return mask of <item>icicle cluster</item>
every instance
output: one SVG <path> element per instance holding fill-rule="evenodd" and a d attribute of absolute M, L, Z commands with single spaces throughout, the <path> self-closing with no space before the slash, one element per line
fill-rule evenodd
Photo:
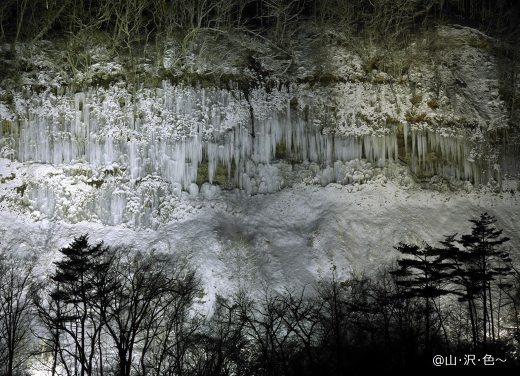
<path fill-rule="evenodd" d="M 411 127 L 405 124 L 403 128 L 404 152 L 405 159 L 411 170 L 418 178 L 429 177 L 436 175 L 443 177 L 469 181 L 475 184 L 485 184 L 492 179 L 500 180 L 500 169 L 493 165 L 490 159 L 476 158 L 473 154 L 474 148 L 468 136 L 468 132 L 457 133 L 453 130 L 442 129 L 434 131 L 424 127 Z"/>
<path fill-rule="evenodd" d="M 180 183 L 183 189 L 188 190 L 191 184 L 196 182 L 200 163 L 208 163 L 208 181 L 212 183 L 218 164 L 222 164 L 233 177 L 238 187 L 247 187 L 249 176 L 248 161 L 257 164 L 269 164 L 277 157 L 277 148 L 283 148 L 285 154 L 294 160 L 315 162 L 324 165 L 331 165 L 336 161 L 346 161 L 363 158 L 382 166 L 388 160 L 397 160 L 397 141 L 395 133 L 346 137 L 322 134 L 311 119 L 305 120 L 300 110 L 292 111 L 288 99 L 285 104 L 285 109 L 267 114 L 250 113 L 248 104 L 240 93 L 221 90 L 207 91 L 203 89 L 180 89 L 167 86 L 157 93 L 153 101 L 142 101 L 132 106 L 125 104 L 120 108 L 113 98 L 105 98 L 100 107 L 88 102 L 96 99 L 96 93 L 78 93 L 74 95 L 73 108 L 65 115 L 50 115 L 46 113 L 33 113 L 29 107 L 27 119 L 21 120 L 19 139 L 17 145 L 17 159 L 22 162 L 32 161 L 57 165 L 80 161 L 88 163 L 92 168 L 109 167 L 116 163 L 126 169 L 131 179 L 138 179 L 153 174 L 158 174 L 172 183 Z M 142 121 L 144 111 L 149 111 L 146 115 Z"/>
<path fill-rule="evenodd" d="M 17 160 L 24 162 L 36 162 L 57 165 L 84 163 L 93 171 L 111 171 L 117 169 L 137 191 L 149 177 L 157 177 L 166 184 L 131 193 L 121 187 L 98 183 L 104 187 L 82 210 L 90 210 L 105 222 L 113 224 L 128 221 L 129 213 L 134 213 L 131 221 L 135 223 L 149 223 L 152 212 L 161 206 L 172 192 L 188 191 L 193 195 L 212 196 L 214 189 L 209 185 L 199 185 L 206 180 L 211 185 L 223 170 L 232 184 L 249 194 L 273 192 L 282 188 L 275 161 L 281 158 L 293 162 L 313 162 L 321 167 L 320 182 L 325 185 L 331 182 L 349 183 L 364 179 L 349 173 L 345 162 L 364 159 L 374 166 L 383 167 L 389 161 L 405 162 L 417 177 L 437 175 L 480 183 L 493 176 L 492 172 L 471 159 L 471 146 L 467 138 L 405 125 L 401 130 L 394 126 L 371 134 L 360 135 L 353 131 L 351 136 L 323 130 L 311 107 L 290 105 L 295 94 L 282 91 L 271 97 L 260 91 L 250 94 L 248 101 L 240 91 L 198 89 L 172 86 L 165 83 L 162 88 L 130 94 L 124 91 L 102 90 L 59 96 L 36 97 L 25 103 L 25 115 L 9 122 L 9 128 L 0 130 L 3 137 L 12 137 Z M 56 212 L 57 194 L 43 184 L 28 193 L 32 204 L 49 217 Z"/>

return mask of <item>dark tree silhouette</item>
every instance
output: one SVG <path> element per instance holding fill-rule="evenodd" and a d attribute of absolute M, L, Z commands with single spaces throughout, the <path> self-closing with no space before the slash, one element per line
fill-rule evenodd
<path fill-rule="evenodd" d="M 433 312 L 437 312 L 439 321 L 442 323 L 442 319 L 439 309 L 436 305 L 435 298 L 451 293 L 446 287 L 447 280 L 449 276 L 449 270 L 452 266 L 439 254 L 438 250 L 427 244 L 422 247 L 417 245 L 401 243 L 394 248 L 406 257 L 398 260 L 399 269 L 391 272 L 396 278 L 397 285 L 403 287 L 399 292 L 404 298 L 422 298 L 424 302 L 425 332 L 425 351 L 427 355 L 431 355 L 431 321 Z"/>
<path fill-rule="evenodd" d="M 135 358 L 140 359 L 141 372 L 146 373 L 148 369 L 158 374 L 181 374 L 192 334 L 196 329 L 188 315 L 196 296 L 200 291 L 199 284 L 194 272 L 179 262 L 173 257 L 168 255 L 133 253 L 126 250 L 115 251 L 109 268 L 110 272 L 104 280 L 108 293 L 102 295 L 99 300 L 101 320 L 117 354 L 117 374 L 123 376 L 130 376 L 135 365 Z"/>
<path fill-rule="evenodd" d="M 457 258 L 464 266 L 464 273 L 466 281 L 470 283 L 470 293 L 474 296 L 478 296 L 482 304 L 482 322 L 483 344 L 485 348 L 490 337 L 494 343 L 496 338 L 494 318 L 493 314 L 494 310 L 493 306 L 492 285 L 500 276 L 506 276 L 511 274 L 511 259 L 508 253 L 499 247 L 510 239 L 501 235 L 503 231 L 495 228 L 496 219 L 486 213 L 482 213 L 479 218 L 470 220 L 475 225 L 473 225 L 471 234 L 462 235 L 460 243 L 464 246 L 457 254 Z"/>
<path fill-rule="evenodd" d="M 473 224 L 471 233 L 463 235 L 458 240 L 456 234 L 445 237 L 441 243 L 443 247 L 438 249 L 443 259 L 448 261 L 451 266 L 450 281 L 454 286 L 453 293 L 459 296 L 459 300 L 468 302 L 468 310 L 471 326 L 473 348 L 477 349 L 481 342 L 485 349 L 490 339 L 494 343 L 496 339 L 496 321 L 494 315 L 495 311 L 493 289 L 508 286 L 507 280 L 511 275 L 512 271 L 510 254 L 501 247 L 510 239 L 501 235 L 503 231 L 495 227 L 496 219 L 485 212 L 479 218 L 470 220 Z"/>
<path fill-rule="evenodd" d="M 108 249 L 101 244 L 90 245 L 85 235 L 61 250 L 63 258 L 55 264 L 55 273 L 32 291 L 35 312 L 40 319 L 32 330 L 43 360 L 48 363 L 50 374 L 71 376 L 106 375 L 263 376 L 293 376 L 363 374 L 368 370 L 424 366 L 431 365 L 431 352 L 463 354 L 472 346 L 476 353 L 506 354 L 508 367 L 518 365 L 519 315 L 520 308 L 518 271 L 512 272 L 512 262 L 504 246 L 508 240 L 495 226 L 496 220 L 485 213 L 473 221 L 470 234 L 445 236 L 439 247 L 399 243 L 396 248 L 403 257 L 377 274 L 360 275 L 354 274 L 340 279 L 334 266 L 330 275 L 309 288 L 276 291 L 267 286 L 261 291 L 241 291 L 229 297 L 217 297 L 213 316 L 205 315 L 195 307 L 202 294 L 196 273 L 185 259 L 169 254 Z M 16 296 L 30 296 L 24 276 L 32 273 L 16 264 L 0 262 L 0 331 L 0 356 L 5 355 L 5 336 L 6 309 Z M 23 371 L 23 349 L 27 341 L 16 346 L 14 358 L 19 366 L 16 371 Z M 33 306 L 30 300 L 26 305 L 29 315 Z M 24 327 L 32 323 L 24 318 Z"/>
<path fill-rule="evenodd" d="M 0 375 L 11 376 L 22 372 L 29 353 L 30 331 L 32 304 L 29 293 L 31 288 L 33 277 L 34 260 L 21 258 L 14 255 L 7 255 L 0 252 Z"/>
<path fill-rule="evenodd" d="M 95 281 L 98 276 L 107 274 L 107 265 L 104 261 L 104 255 L 108 252 L 108 248 L 103 246 L 102 242 L 95 245 L 89 245 L 87 234 L 78 237 L 67 247 L 60 249 L 63 258 L 55 263 L 56 271 L 51 277 L 52 283 L 47 310 L 41 301 L 37 304 L 40 308 L 40 312 L 45 321 L 56 332 L 53 336 L 60 348 L 54 355 L 61 354 L 61 363 L 67 363 L 67 358 L 73 358 L 70 363 L 63 366 L 75 374 L 90 375 L 94 372 L 94 361 L 98 346 L 97 346 L 102 327 L 99 315 L 95 308 L 99 293 Z"/>

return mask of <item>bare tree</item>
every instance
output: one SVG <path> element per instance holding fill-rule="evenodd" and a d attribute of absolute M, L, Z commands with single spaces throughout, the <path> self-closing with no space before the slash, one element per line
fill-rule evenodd
<path fill-rule="evenodd" d="M 183 360 L 184 347 L 190 334 L 190 328 L 186 333 L 187 316 L 196 295 L 200 290 L 194 272 L 173 257 L 168 255 L 132 253 L 127 250 L 117 250 L 111 261 L 110 270 L 103 282 L 107 286 L 106 293 L 100 296 L 98 306 L 103 324 L 117 355 L 116 369 L 120 376 L 129 376 L 134 368 L 140 368 L 142 373 L 146 374 L 148 369 L 153 370 L 148 357 L 152 357 L 158 369 L 156 374 L 161 374 L 166 358 L 171 359 L 171 352 L 175 353 L 175 366 L 180 370 Z"/>
<path fill-rule="evenodd" d="M 32 308 L 30 291 L 33 275 L 34 259 L 21 258 L 13 255 L 0 254 L 0 362 L 2 375 L 11 376 L 22 371 L 30 353 L 30 344 L 31 340 L 30 331 Z"/>

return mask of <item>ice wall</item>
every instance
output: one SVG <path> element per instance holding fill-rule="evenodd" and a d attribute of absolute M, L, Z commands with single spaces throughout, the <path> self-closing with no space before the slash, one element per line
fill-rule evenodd
<path fill-rule="evenodd" d="M 286 92 L 286 103 L 267 109 L 268 113 L 255 114 L 240 93 L 229 91 L 212 91 L 166 87 L 156 92 L 155 98 L 131 106 L 126 104 L 114 109 L 113 100 L 106 99 L 100 103 L 91 104 L 90 100 L 98 100 L 95 92 L 79 93 L 70 98 L 71 109 L 65 114 L 53 115 L 41 111 L 34 113 L 31 108 L 27 108 L 27 118 L 19 121 L 19 137 L 16 143 L 17 159 L 22 162 L 37 162 L 57 165 L 80 161 L 88 163 L 92 168 L 109 167 L 115 164 L 127 170 L 130 179 L 139 179 L 151 174 L 158 174 L 173 183 L 180 183 L 186 191 L 196 180 L 198 168 L 201 162 L 208 163 L 208 179 L 211 184 L 219 163 L 234 173 L 237 186 L 241 186 L 242 175 L 247 173 L 246 162 L 269 164 L 277 158 L 277 149 L 283 148 L 284 156 L 297 161 L 309 161 L 331 166 L 337 160 L 345 161 L 364 158 L 378 165 L 384 165 L 387 160 L 397 160 L 397 146 L 396 133 L 389 130 L 371 135 L 346 137 L 323 133 L 314 125 L 312 115 L 304 115 L 301 111 L 292 109 Z M 142 113 L 139 108 L 147 105 L 155 107 L 157 118 L 151 123 L 142 120 Z M 46 104 L 42 102 L 34 105 L 43 108 Z M 231 116 L 222 111 L 232 111 Z"/>
<path fill-rule="evenodd" d="M 173 86 L 166 83 L 161 88 L 144 90 L 131 94 L 123 90 L 94 90 L 57 96 L 49 93 L 17 102 L 18 119 L 2 121 L 2 139 L 10 139 L 18 161 L 46 163 L 57 166 L 81 163 L 88 165 L 94 176 L 100 176 L 98 171 L 112 172 L 116 170 L 128 181 L 128 186 L 140 186 L 150 177 L 161 179 L 167 184 L 139 191 L 130 198 L 128 190 L 105 184 L 101 178 L 97 182 L 99 191 L 85 209 L 94 212 L 103 222 L 118 223 L 130 220 L 135 223 L 148 222 L 145 218 L 173 192 L 187 191 L 196 194 L 211 195 L 211 188 L 194 185 L 198 181 L 214 182 L 217 174 L 224 170 L 232 184 L 250 194 L 274 192 L 281 188 L 275 161 L 281 159 L 294 163 L 313 162 L 321 167 L 321 184 L 353 181 L 346 175 L 344 161 L 365 160 L 376 166 L 383 167 L 389 162 L 406 163 L 418 178 L 439 175 L 480 184 L 497 177 L 498 172 L 474 158 L 472 140 L 462 133 L 445 132 L 415 125 L 390 126 L 363 133 L 356 132 L 356 118 L 349 118 L 352 134 L 335 132 L 329 123 L 326 128 L 311 103 L 295 107 L 299 95 L 284 89 L 270 95 L 260 89 L 249 94 L 247 99 L 239 90 L 223 90 Z M 48 216 L 56 215 L 56 193 L 43 184 L 27 192 L 33 205 Z"/>
<path fill-rule="evenodd" d="M 404 160 L 418 179 L 437 175 L 447 178 L 470 181 L 474 184 L 485 184 L 492 180 L 500 182 L 501 176 L 501 170 L 497 163 L 497 156 L 489 153 L 483 156 L 477 141 L 473 140 L 469 131 L 457 132 L 451 129 L 432 129 L 405 124 L 403 128 L 404 150 L 401 150 Z"/>

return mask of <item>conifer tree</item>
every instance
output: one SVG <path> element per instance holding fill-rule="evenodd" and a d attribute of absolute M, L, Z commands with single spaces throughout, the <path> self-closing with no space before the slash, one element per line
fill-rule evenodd
<path fill-rule="evenodd" d="M 482 304 L 482 319 L 483 341 L 484 347 L 487 345 L 489 337 L 495 342 L 495 326 L 493 314 L 494 310 L 493 306 L 492 285 L 498 278 L 510 275 L 511 271 L 511 259 L 508 253 L 499 247 L 510 239 L 501 235 L 503 231 L 498 229 L 494 225 L 497 219 L 484 212 L 479 218 L 470 220 L 473 224 L 472 230 L 471 234 L 462 235 L 460 242 L 464 249 L 457 253 L 459 261 L 465 265 L 464 274 L 471 287 L 470 293 L 479 298 Z"/>
<path fill-rule="evenodd" d="M 54 289 L 51 293 L 51 298 L 55 303 L 60 305 L 59 309 L 61 313 L 56 326 L 72 340 L 75 375 L 79 371 L 81 376 L 93 374 L 93 362 L 96 349 L 96 343 L 101 330 L 101 322 L 95 309 L 98 292 L 95 281 L 98 276 L 106 273 L 106 263 L 104 257 L 109 248 L 103 246 L 102 242 L 95 245 L 89 245 L 87 234 L 78 237 L 67 247 L 60 249 L 63 259 L 55 263 L 56 271 L 51 278 L 54 282 Z"/>
<path fill-rule="evenodd" d="M 400 295 L 405 298 L 422 298 L 424 302 L 425 332 L 425 348 L 427 355 L 431 350 L 431 319 L 433 311 L 440 312 L 435 305 L 435 298 L 448 294 L 450 291 L 445 287 L 449 274 L 450 264 L 440 255 L 438 250 L 427 244 L 423 247 L 413 244 L 398 243 L 400 244 L 394 248 L 406 257 L 398 260 L 399 269 L 391 272 L 396 278 L 396 284 L 402 288 Z M 441 322 L 443 319 L 438 315 Z"/>
<path fill-rule="evenodd" d="M 441 243 L 444 247 L 439 249 L 443 259 L 448 260 L 451 266 L 450 281 L 454 284 L 453 293 L 459 296 L 459 301 L 467 301 L 472 333 L 473 346 L 476 350 L 481 341 L 485 349 L 491 337 L 493 343 L 496 337 L 493 297 L 493 287 L 499 287 L 503 286 L 512 272 L 510 255 L 501 246 L 510 239 L 502 235 L 503 231 L 495 227 L 496 219 L 487 213 L 482 213 L 479 218 L 470 220 L 473 224 L 471 233 L 463 235 L 458 239 L 456 234 L 448 236 Z"/>

